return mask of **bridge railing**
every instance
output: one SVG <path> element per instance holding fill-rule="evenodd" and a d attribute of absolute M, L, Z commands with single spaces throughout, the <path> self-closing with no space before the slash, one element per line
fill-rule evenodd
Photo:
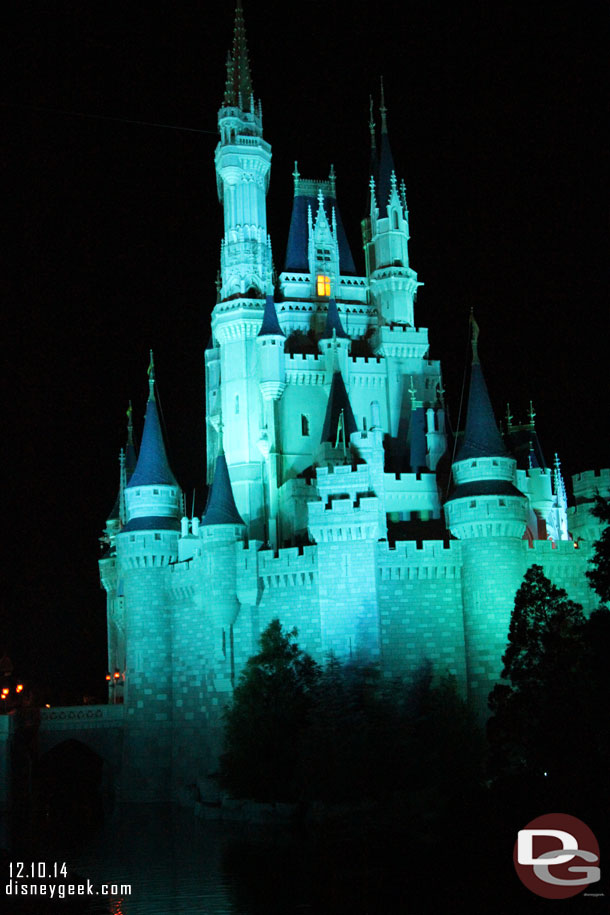
<path fill-rule="evenodd" d="M 40 713 L 40 724 L 45 728 L 87 728 L 121 726 L 124 718 L 124 705 L 94 705 L 82 706 L 41 708 Z"/>

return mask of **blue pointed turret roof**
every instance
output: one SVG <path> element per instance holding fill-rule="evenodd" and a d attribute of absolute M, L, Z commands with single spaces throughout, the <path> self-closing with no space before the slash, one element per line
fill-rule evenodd
<path fill-rule="evenodd" d="M 332 225 L 332 211 L 334 207 L 335 212 L 339 253 L 339 267 L 341 275 L 356 275 L 355 264 L 342 221 L 335 194 L 330 183 L 325 181 L 315 182 L 300 179 L 302 181 L 295 181 L 295 191 L 284 268 L 287 272 L 309 273 L 308 244 L 309 240 L 308 229 L 308 211 L 311 206 L 312 213 L 316 213 L 319 205 L 317 193 L 312 185 L 314 185 L 323 191 L 323 207 L 328 223 Z"/>
<path fill-rule="evenodd" d="M 225 454 L 222 450 L 216 460 L 214 477 L 208 493 L 208 498 L 205 512 L 201 524 L 206 525 L 226 524 L 235 525 L 243 525 L 244 523 L 236 507 L 229 475 Z"/>
<path fill-rule="evenodd" d="M 465 436 L 456 458 L 457 461 L 480 457 L 495 456 L 506 457 L 508 453 L 501 437 L 494 415 L 482 369 L 478 357 L 478 326 L 471 316 L 473 331 L 473 355 Z"/>
<path fill-rule="evenodd" d="M 345 385 L 340 371 L 335 371 L 333 375 L 323 428 L 321 438 L 322 443 L 329 442 L 335 445 L 337 438 L 338 425 L 342 412 L 343 416 L 346 443 L 349 442 L 349 438 L 352 433 L 357 431 L 357 427 Z"/>
<path fill-rule="evenodd" d="M 259 337 L 264 336 L 285 336 L 279 324 L 275 305 L 273 295 L 267 294 L 261 328 L 258 334 Z"/>
<path fill-rule="evenodd" d="M 385 216 L 387 213 L 387 206 L 392 187 L 392 174 L 395 173 L 395 168 L 389 137 L 387 125 L 387 111 L 385 104 L 383 85 L 382 81 L 381 92 L 381 105 L 380 109 L 381 119 L 381 133 L 380 148 L 378 160 L 377 187 L 377 191 L 376 195 L 380 216 Z"/>
<path fill-rule="evenodd" d="M 322 334 L 321 339 L 332 339 L 334 331 L 338 339 L 350 339 L 348 334 L 344 330 L 338 310 L 335 298 L 329 298 L 326 321 L 324 333 Z"/>
<path fill-rule="evenodd" d="M 127 484 L 127 488 L 146 485 L 161 484 L 177 486 L 177 482 L 170 467 L 165 447 L 154 390 L 154 379 L 152 375 L 149 381 L 150 391 L 146 412 L 141 444 L 136 466 Z"/>

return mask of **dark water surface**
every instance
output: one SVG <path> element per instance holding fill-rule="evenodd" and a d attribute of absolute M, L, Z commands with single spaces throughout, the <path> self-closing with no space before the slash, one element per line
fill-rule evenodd
<path fill-rule="evenodd" d="M 258 828 L 242 824 L 203 821 L 195 817 L 192 811 L 170 805 L 125 805 L 114 810 L 100 827 L 78 842 L 74 836 L 66 843 L 50 841 L 46 857 L 50 851 L 61 856 L 81 880 L 90 880 L 98 887 L 102 884 L 130 884 L 131 894 L 118 892 L 105 900 L 96 897 L 87 912 L 129 915 L 256 915 L 260 912 L 305 913 L 314 912 L 298 885 L 298 874 L 294 874 L 289 888 L 284 885 L 284 863 L 295 854 L 298 842 L 289 830 Z"/>

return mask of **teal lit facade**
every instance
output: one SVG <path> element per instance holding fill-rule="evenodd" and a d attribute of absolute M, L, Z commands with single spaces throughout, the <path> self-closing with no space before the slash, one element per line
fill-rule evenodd
<path fill-rule="evenodd" d="M 179 483 L 168 462 L 156 405 L 153 367 L 142 443 L 136 456 L 131 431 L 122 464 L 119 497 L 104 532 L 107 550 L 99 566 L 108 604 L 108 661 L 112 698 L 124 703 L 123 795 L 137 801 L 180 797 L 188 785 L 215 769 L 222 738 L 221 715 L 246 659 L 257 650 L 259 634 L 274 617 L 299 631 L 299 645 L 322 662 L 330 655 L 379 662 L 384 676 L 413 679 L 429 667 L 440 676 L 449 671 L 482 717 L 488 693 L 499 675 L 515 593 L 527 568 L 535 562 L 588 611 L 596 604 L 584 573 L 600 528 L 588 509 L 596 493 L 610 494 L 610 470 L 584 472 L 574 478 L 575 507 L 569 509 L 558 460 L 546 465 L 532 416 L 520 426 L 508 415 L 502 435 L 489 399 L 478 351 L 478 329 L 473 320 L 473 356 L 466 429 L 456 448 L 447 428 L 440 361 L 432 359 L 427 329 L 416 325 L 418 277 L 409 260 L 409 218 L 405 188 L 394 166 L 383 100 L 379 136 L 372 127 L 372 175 L 363 175 L 363 191 L 369 185 L 369 208 L 362 221 L 363 272 L 359 275 L 339 209 L 340 181 L 332 169 L 324 180 L 304 178 L 295 163 L 293 204 L 285 262 L 275 270 L 266 214 L 272 148 L 263 135 L 262 105 L 254 97 L 242 11 L 238 5 L 224 97 L 218 115 L 219 140 L 215 155 L 218 196 L 224 215 L 218 298 L 212 313 L 211 341 L 205 352 L 208 505 L 202 518 L 185 516 Z"/>

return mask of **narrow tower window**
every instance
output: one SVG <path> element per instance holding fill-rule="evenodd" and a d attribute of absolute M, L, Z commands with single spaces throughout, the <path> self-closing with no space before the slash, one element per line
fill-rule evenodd
<path fill-rule="evenodd" d="M 317 277 L 317 295 L 321 297 L 330 297 L 330 277 L 322 274 L 318 274 Z"/>
<path fill-rule="evenodd" d="M 303 414 L 301 416 L 301 433 L 303 437 L 307 437 L 310 433 L 310 429 L 309 418 L 307 415 Z"/>
<path fill-rule="evenodd" d="M 235 414 L 239 414 L 240 409 L 239 404 L 239 395 L 235 395 Z"/>

